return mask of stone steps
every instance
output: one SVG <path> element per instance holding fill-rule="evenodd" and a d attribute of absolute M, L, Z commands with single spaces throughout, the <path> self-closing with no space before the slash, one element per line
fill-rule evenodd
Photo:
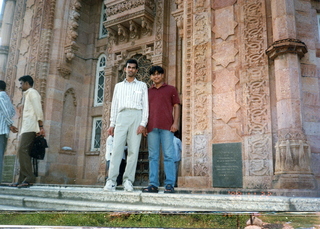
<path fill-rule="evenodd" d="M 140 187 L 136 188 L 133 192 L 126 192 L 121 189 L 114 192 L 105 192 L 102 187 L 88 186 L 71 186 L 49 185 L 35 185 L 28 188 L 14 188 L 6 186 L 0 186 L 0 205 L 9 206 L 26 209 L 26 211 L 30 210 L 79 211 L 132 211 L 155 212 L 186 212 L 195 211 L 199 212 L 220 211 L 224 211 L 228 212 L 235 211 L 245 212 L 266 211 L 312 211 L 320 211 L 320 198 L 308 197 L 292 197 L 256 195 L 228 195 L 206 194 L 193 194 L 185 193 L 165 194 L 161 189 L 159 193 L 142 193 Z"/>

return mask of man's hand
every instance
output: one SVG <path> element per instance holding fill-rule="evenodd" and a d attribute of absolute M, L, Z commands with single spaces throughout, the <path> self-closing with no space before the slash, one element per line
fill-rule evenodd
<path fill-rule="evenodd" d="M 45 132 L 43 127 L 41 127 L 40 130 L 41 131 L 37 133 L 36 136 L 41 136 L 45 137 Z"/>
<path fill-rule="evenodd" d="M 114 127 L 109 127 L 107 131 L 108 135 L 109 135 L 113 136 L 114 134 Z"/>
<path fill-rule="evenodd" d="M 137 135 L 142 134 L 145 132 L 145 127 L 141 126 L 139 126 L 137 130 Z"/>
<path fill-rule="evenodd" d="M 174 133 L 175 132 L 178 130 L 178 125 L 174 123 L 173 123 L 170 129 L 170 131 Z"/>
<path fill-rule="evenodd" d="M 14 126 L 10 126 L 10 130 L 14 133 L 17 133 L 18 132 L 18 128 Z"/>
<path fill-rule="evenodd" d="M 144 128 L 144 129 L 143 133 L 142 133 L 145 138 L 148 134 L 147 129 L 148 128 Z"/>

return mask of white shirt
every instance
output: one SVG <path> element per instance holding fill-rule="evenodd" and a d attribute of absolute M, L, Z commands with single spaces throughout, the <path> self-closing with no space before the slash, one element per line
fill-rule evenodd
<path fill-rule="evenodd" d="M 125 78 L 125 80 L 115 85 L 112 102 L 111 109 L 110 122 L 110 126 L 113 127 L 116 125 L 116 121 L 118 113 L 125 109 L 133 109 L 142 110 L 142 119 L 140 125 L 145 127 L 147 124 L 149 111 L 148 102 L 148 94 L 147 85 L 143 82 L 139 81 L 135 78 L 133 82 L 128 82 Z"/>
<path fill-rule="evenodd" d="M 23 107 L 22 123 L 21 134 L 23 133 L 30 132 L 36 132 L 36 133 L 40 132 L 38 121 L 43 121 L 43 114 L 40 94 L 34 89 L 30 88 L 24 92 L 23 93 L 24 100 Z"/>

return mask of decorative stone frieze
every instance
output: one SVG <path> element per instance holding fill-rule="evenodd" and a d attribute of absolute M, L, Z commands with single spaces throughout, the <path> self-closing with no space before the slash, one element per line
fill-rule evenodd
<path fill-rule="evenodd" d="M 268 33 L 263 28 L 267 27 L 265 14 L 266 10 L 265 0 L 245 0 L 240 2 L 242 3 L 243 14 L 243 20 L 240 25 L 240 31 L 243 31 L 241 44 L 243 44 L 240 51 L 243 65 L 240 74 L 240 82 L 242 87 L 243 99 L 243 104 L 244 136 L 243 140 L 244 144 L 244 168 L 245 170 L 244 185 L 249 188 L 271 187 L 271 177 L 273 173 L 273 162 L 272 145 L 270 105 L 269 76 L 268 69 L 266 68 L 268 61 L 265 52 L 267 45 L 266 37 Z M 267 181 L 263 184 L 260 184 L 263 180 Z"/>
<path fill-rule="evenodd" d="M 285 39 L 276 41 L 266 50 L 266 54 L 268 55 L 270 59 L 274 60 L 277 56 L 282 55 L 288 53 L 292 53 L 297 54 L 301 59 L 304 55 L 304 54 L 308 52 L 307 47 L 305 43 L 297 39 L 293 39 L 289 38 L 287 39 Z"/>
<path fill-rule="evenodd" d="M 67 38 L 65 48 L 65 52 L 66 58 L 69 62 L 70 61 L 74 58 L 76 52 L 79 48 L 77 44 L 76 45 L 76 40 L 78 36 L 78 34 L 77 30 L 79 25 L 78 22 L 80 15 L 81 4 L 79 0 L 73 0 L 71 5 L 70 8 L 69 18 L 68 25 Z"/>
<path fill-rule="evenodd" d="M 116 3 L 107 1 L 105 1 L 106 9 L 107 19 L 104 23 L 105 28 L 108 30 L 108 33 L 113 33 L 108 37 L 112 39 L 113 44 L 128 42 L 130 40 L 134 40 L 144 36 L 150 36 L 152 33 L 153 24 L 155 17 L 155 4 L 154 0 L 140 0 L 136 1 L 132 0 L 122 1 Z"/>

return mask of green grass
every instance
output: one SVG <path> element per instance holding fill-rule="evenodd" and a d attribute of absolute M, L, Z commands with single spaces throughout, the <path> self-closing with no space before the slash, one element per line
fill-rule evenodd
<path fill-rule="evenodd" d="M 0 213 L 0 225 L 23 225 L 46 226 L 73 226 L 116 227 L 129 227 L 178 228 L 243 228 L 246 226 L 246 222 L 250 217 L 249 213 L 237 214 L 212 213 L 204 214 L 197 213 L 183 214 L 148 214 L 124 212 L 87 213 L 50 212 L 16 213 L 11 213 Z M 315 225 L 320 225 L 319 215 L 313 214 L 292 214 L 288 213 L 278 214 L 269 214 L 265 213 L 258 216 L 263 222 L 268 223 L 267 228 L 282 228 L 284 223 L 290 224 L 294 228 L 309 228 Z"/>

